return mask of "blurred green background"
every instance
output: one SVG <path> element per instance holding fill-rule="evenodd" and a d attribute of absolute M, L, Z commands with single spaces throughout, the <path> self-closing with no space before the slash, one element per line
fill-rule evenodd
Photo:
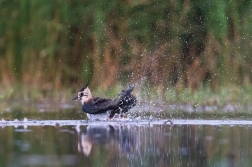
<path fill-rule="evenodd" d="M 103 92 L 119 85 L 126 86 L 131 83 L 151 88 L 160 97 L 166 97 L 166 91 L 171 89 L 178 94 L 186 90 L 190 92 L 204 91 L 208 93 L 215 92 L 223 94 L 222 88 L 229 87 L 228 90 L 240 94 L 248 94 L 247 99 L 251 98 L 250 87 L 252 76 L 251 56 L 252 38 L 252 0 L 210 0 L 206 1 L 196 0 L 158 0 L 154 1 L 148 0 L 86 0 L 82 1 L 54 0 L 33 1 L 27 0 L 0 0 L 0 100 L 15 98 L 19 94 L 23 99 L 61 96 L 61 99 L 68 98 L 89 80 L 93 90 Z M 240 96 L 233 95 L 240 99 Z M 202 99 L 200 95 L 197 99 Z"/>

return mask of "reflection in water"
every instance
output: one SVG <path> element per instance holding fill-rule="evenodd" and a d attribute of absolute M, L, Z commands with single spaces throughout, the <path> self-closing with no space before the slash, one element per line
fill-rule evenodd
<path fill-rule="evenodd" d="M 118 146 L 117 151 L 118 149 L 121 153 L 125 153 L 124 152 L 128 154 L 133 153 L 135 144 L 135 137 L 133 137 L 128 128 L 124 126 L 115 126 L 107 125 L 103 126 L 99 125 L 95 126 L 94 125 L 86 127 L 86 130 L 81 130 L 80 127 L 77 127 L 78 135 L 78 150 L 79 152 L 85 154 L 83 155 L 89 156 L 91 152 L 93 146 L 105 145 L 108 148 L 116 149 L 114 148 Z"/>
<path fill-rule="evenodd" d="M 78 136 L 78 152 L 84 156 L 80 157 L 81 160 L 81 164 L 90 165 L 94 165 L 101 161 L 104 166 L 186 166 L 192 166 L 196 167 L 209 166 L 225 166 L 230 167 L 235 166 L 234 155 L 229 152 L 223 153 L 223 149 L 228 149 L 227 145 L 222 145 L 221 142 L 216 142 L 219 137 L 219 132 L 224 133 L 216 127 L 206 126 L 176 126 L 172 127 L 165 125 L 160 125 L 151 127 L 141 126 L 110 126 L 97 126 L 79 127 L 77 128 Z M 215 147 L 208 147 L 209 144 Z M 86 158 L 88 158 L 89 164 Z"/>
<path fill-rule="evenodd" d="M 195 163 L 194 166 L 206 166 L 207 164 L 207 155 L 205 149 L 204 142 L 200 137 L 198 129 L 198 126 L 193 126 L 187 127 L 189 126 L 185 126 L 181 127 L 182 130 L 180 148 L 180 153 L 181 157 L 183 157 L 185 161 L 184 160 L 184 165 L 190 163 L 190 164 L 194 162 Z"/>
<path fill-rule="evenodd" d="M 107 167 L 114 166 L 147 166 L 153 167 L 171 166 L 178 167 L 191 166 L 195 167 L 210 166 L 222 166 L 226 167 L 241 166 L 252 166 L 252 152 L 250 147 L 252 144 L 252 139 L 251 127 L 247 126 L 238 126 L 176 125 L 172 126 L 166 125 L 141 126 L 131 125 L 99 125 L 95 126 L 37 126 L 24 128 L 22 127 L 6 127 L 0 128 L 0 162 L 1 166 L 103 166 Z"/>

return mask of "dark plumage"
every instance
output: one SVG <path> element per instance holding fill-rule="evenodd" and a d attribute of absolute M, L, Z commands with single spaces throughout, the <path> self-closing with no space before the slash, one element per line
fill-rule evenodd
<path fill-rule="evenodd" d="M 114 99 L 97 97 L 93 98 L 91 93 L 87 85 L 86 85 L 78 92 L 78 96 L 74 98 L 73 99 L 73 100 L 77 100 L 77 99 L 81 100 L 82 104 L 82 110 L 87 113 L 88 116 L 101 114 L 108 113 L 110 119 L 114 117 L 115 114 L 121 114 L 125 113 L 130 109 L 136 105 L 136 98 L 130 93 L 134 90 L 134 85 L 130 86 L 129 90 L 124 91 L 124 90 L 120 93 L 118 98 Z"/>

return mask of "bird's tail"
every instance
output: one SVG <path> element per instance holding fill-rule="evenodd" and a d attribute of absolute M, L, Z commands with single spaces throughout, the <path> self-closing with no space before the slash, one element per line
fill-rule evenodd
<path fill-rule="evenodd" d="M 121 109 L 122 109 L 122 113 L 127 112 L 128 110 L 136 105 L 136 97 L 131 94 L 131 93 L 133 90 L 135 86 L 136 85 L 132 85 L 129 87 L 130 88 L 125 91 L 124 90 L 120 93 L 119 98 L 118 104 Z"/>
<path fill-rule="evenodd" d="M 122 91 L 119 95 L 119 99 L 120 99 L 130 94 L 133 90 L 135 86 L 133 83 L 129 88 L 130 89 L 125 90 L 127 91 L 123 90 Z"/>
<path fill-rule="evenodd" d="M 111 112 L 109 117 L 112 118 L 113 118 L 116 113 L 119 114 L 125 113 L 130 109 L 135 106 L 137 101 L 136 102 L 136 97 L 131 94 L 131 93 L 133 90 L 135 86 L 136 85 L 131 85 L 126 91 L 124 90 L 123 89 L 121 93 L 120 93 L 118 98 L 113 100 L 112 104 L 113 108 L 113 111 Z"/>

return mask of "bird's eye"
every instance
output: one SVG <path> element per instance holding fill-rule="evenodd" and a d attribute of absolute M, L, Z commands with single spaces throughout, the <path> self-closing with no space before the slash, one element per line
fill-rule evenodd
<path fill-rule="evenodd" d="M 83 95 L 83 93 L 80 93 L 81 98 Z"/>

